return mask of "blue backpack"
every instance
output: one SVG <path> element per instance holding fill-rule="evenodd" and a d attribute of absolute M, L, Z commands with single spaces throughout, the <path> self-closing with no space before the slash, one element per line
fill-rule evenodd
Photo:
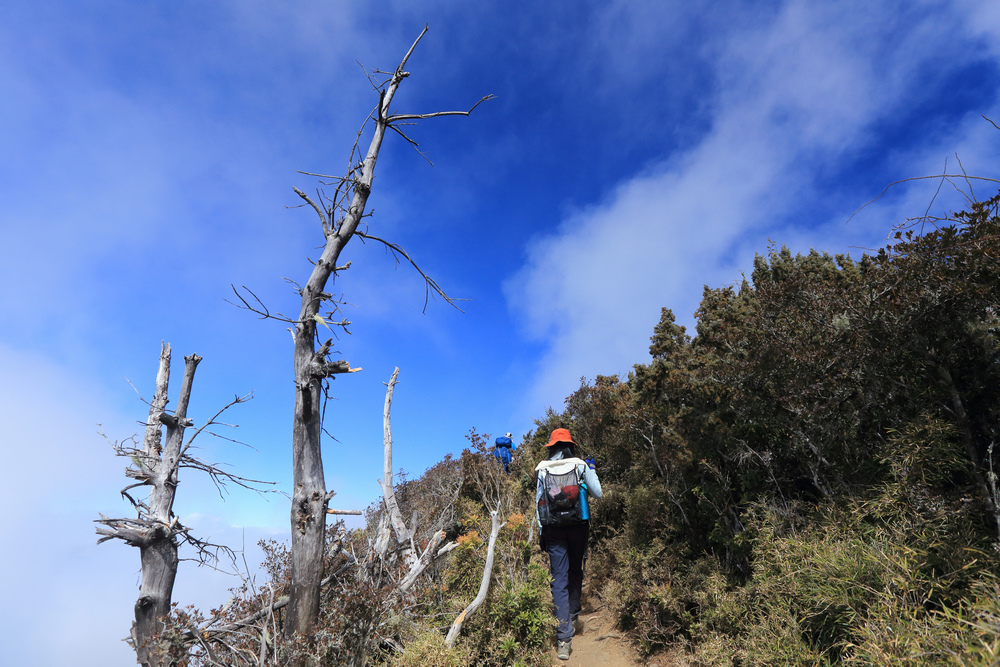
<path fill-rule="evenodd" d="M 512 457 L 511 451 L 513 448 L 513 443 L 511 439 L 505 436 L 497 438 L 495 442 L 494 456 L 501 461 L 504 467 L 505 471 L 508 470 Z"/>

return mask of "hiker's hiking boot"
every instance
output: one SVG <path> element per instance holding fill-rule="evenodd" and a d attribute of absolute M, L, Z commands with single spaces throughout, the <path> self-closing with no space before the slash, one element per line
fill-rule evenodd
<path fill-rule="evenodd" d="M 557 657 L 561 660 L 569 660 L 570 656 L 571 648 L 571 640 L 563 641 L 559 640 L 557 644 Z"/>
<path fill-rule="evenodd" d="M 581 635 L 584 631 L 584 621 L 578 617 L 573 619 L 572 627 L 573 625 L 574 636 Z"/>

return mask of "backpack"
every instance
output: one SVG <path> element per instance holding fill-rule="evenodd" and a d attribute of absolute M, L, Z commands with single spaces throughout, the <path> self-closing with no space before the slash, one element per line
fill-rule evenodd
<path fill-rule="evenodd" d="M 551 466 L 545 467 L 540 465 L 538 469 L 536 492 L 539 522 L 543 526 L 562 526 L 578 524 L 590 518 L 586 498 L 586 484 L 579 472 L 580 467 L 575 463 L 576 459 L 553 461 Z"/>

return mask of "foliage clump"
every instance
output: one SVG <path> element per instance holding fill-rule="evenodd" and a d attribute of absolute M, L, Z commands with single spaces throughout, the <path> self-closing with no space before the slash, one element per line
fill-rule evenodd
<path fill-rule="evenodd" d="M 593 512 L 594 557 L 591 570 L 622 627 L 646 654 L 684 646 L 694 664 L 987 664 L 997 649 L 996 577 L 1000 563 L 1000 513 L 995 446 L 1000 437 L 1000 310 L 1000 195 L 927 230 L 898 229 L 892 244 L 858 260 L 816 252 L 795 256 L 785 248 L 757 257 L 751 278 L 737 287 L 705 290 L 693 339 L 665 308 L 650 340 L 651 363 L 637 365 L 627 378 L 599 376 L 568 397 L 565 411 L 539 420 L 540 430 L 566 425 L 595 452 L 606 496 Z"/>

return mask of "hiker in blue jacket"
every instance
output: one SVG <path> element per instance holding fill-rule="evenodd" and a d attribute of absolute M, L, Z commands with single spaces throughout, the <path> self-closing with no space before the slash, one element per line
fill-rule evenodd
<path fill-rule="evenodd" d="M 567 428 L 553 430 L 548 445 L 548 458 L 537 465 L 536 502 L 540 532 L 541 548 L 549 554 L 552 580 L 551 587 L 556 616 L 559 622 L 557 630 L 557 657 L 562 660 L 569 660 L 572 638 L 580 611 L 583 576 L 583 564 L 589 536 L 589 498 L 600 498 L 602 494 L 600 482 L 592 464 L 577 457 L 576 447 Z"/>
<path fill-rule="evenodd" d="M 512 457 L 512 452 L 515 448 L 512 439 L 512 434 L 508 432 L 502 437 L 498 437 L 495 441 L 495 448 L 493 454 L 503 465 L 505 473 L 509 473 L 509 467 Z"/>

